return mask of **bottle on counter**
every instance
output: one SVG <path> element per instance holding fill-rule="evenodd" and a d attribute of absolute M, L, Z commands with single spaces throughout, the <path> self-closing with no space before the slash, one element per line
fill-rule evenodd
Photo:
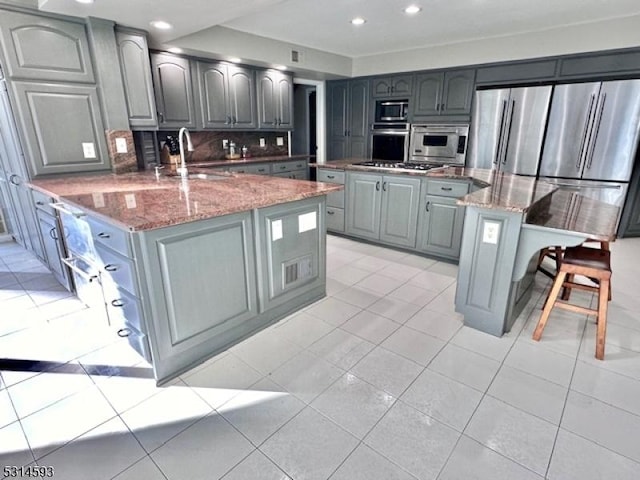
<path fill-rule="evenodd" d="M 229 144 L 229 156 L 231 157 L 235 156 L 236 152 L 236 146 L 235 142 L 231 141 Z"/>
<path fill-rule="evenodd" d="M 248 149 L 249 148 L 245 145 L 243 145 L 241 149 L 241 154 L 242 158 L 248 158 L 250 155 Z"/>

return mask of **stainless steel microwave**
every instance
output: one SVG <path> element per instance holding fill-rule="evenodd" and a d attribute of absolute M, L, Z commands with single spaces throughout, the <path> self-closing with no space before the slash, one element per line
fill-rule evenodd
<path fill-rule="evenodd" d="M 408 117 L 408 100 L 381 100 L 376 102 L 376 111 L 375 122 L 378 123 L 401 122 L 406 122 Z"/>
<path fill-rule="evenodd" d="M 469 124 L 438 124 L 416 125 L 411 126 L 411 134 L 409 152 L 409 161 L 416 162 L 438 163 L 452 165 L 464 165 L 469 131 Z"/>

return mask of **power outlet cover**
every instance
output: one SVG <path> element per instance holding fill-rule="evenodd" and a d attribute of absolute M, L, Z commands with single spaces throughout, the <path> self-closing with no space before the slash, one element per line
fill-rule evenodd
<path fill-rule="evenodd" d="M 282 137 L 277 137 L 276 140 L 276 145 L 279 146 L 283 146 L 284 144 L 284 138 Z"/>
<path fill-rule="evenodd" d="M 119 137 L 115 139 L 116 148 L 116 152 L 119 153 L 127 153 L 127 142 L 125 138 L 123 138 Z"/>
<path fill-rule="evenodd" d="M 265 138 L 260 138 L 259 143 L 260 143 L 260 147 L 266 147 L 266 142 Z"/>
<path fill-rule="evenodd" d="M 89 159 L 95 159 L 96 157 L 95 147 L 94 143 L 90 142 L 83 142 L 82 145 L 83 152 L 84 158 Z"/>

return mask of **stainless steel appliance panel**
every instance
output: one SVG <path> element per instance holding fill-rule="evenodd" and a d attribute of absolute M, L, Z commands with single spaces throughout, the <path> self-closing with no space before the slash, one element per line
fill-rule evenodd
<path fill-rule="evenodd" d="M 452 165 L 464 165 L 466 154 L 469 130 L 469 124 L 426 124 L 424 125 L 416 124 L 411 126 L 411 136 L 409 152 L 409 161 L 415 162 L 438 163 Z"/>
<path fill-rule="evenodd" d="M 523 175 L 529 175 L 536 176 L 541 154 L 552 89 L 552 86 L 512 88 L 507 108 L 504 131 L 505 137 L 500 170 L 507 172 Z"/>
<path fill-rule="evenodd" d="M 472 119 L 469 138 L 469 147 L 465 166 L 486 169 L 498 168 L 498 164 L 505 117 L 510 93 L 510 89 L 497 89 L 493 90 L 484 90 L 476 91 L 472 111 Z"/>
<path fill-rule="evenodd" d="M 401 162 L 407 161 L 409 138 L 409 124 L 373 124 L 371 134 L 371 159 L 390 161 Z"/>
<path fill-rule="evenodd" d="M 584 164 L 582 178 L 587 179 L 621 181 L 626 181 L 630 179 L 639 138 L 640 126 L 640 80 L 617 81 L 603 82 L 595 114 L 592 138 Z"/>
<path fill-rule="evenodd" d="M 553 96 L 540 170 L 540 176 L 580 178 L 590 140 L 590 136 L 595 115 L 601 82 L 574 84 L 556 85 Z"/>
<path fill-rule="evenodd" d="M 558 186 L 559 189 L 575 192 L 581 195 L 603 202 L 622 207 L 625 200 L 628 188 L 628 183 L 622 182 L 610 182 L 587 180 L 552 178 L 541 178 L 541 179 Z"/>

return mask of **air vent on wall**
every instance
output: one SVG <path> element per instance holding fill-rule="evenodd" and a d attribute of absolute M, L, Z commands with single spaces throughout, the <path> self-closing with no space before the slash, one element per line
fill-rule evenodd
<path fill-rule="evenodd" d="M 296 50 L 291 50 L 291 62 L 294 63 L 301 63 L 302 61 L 302 53 Z"/>
<path fill-rule="evenodd" d="M 290 284 L 305 280 L 313 275 L 312 261 L 312 257 L 311 255 L 282 264 L 283 270 L 283 287 L 287 287 Z"/>

